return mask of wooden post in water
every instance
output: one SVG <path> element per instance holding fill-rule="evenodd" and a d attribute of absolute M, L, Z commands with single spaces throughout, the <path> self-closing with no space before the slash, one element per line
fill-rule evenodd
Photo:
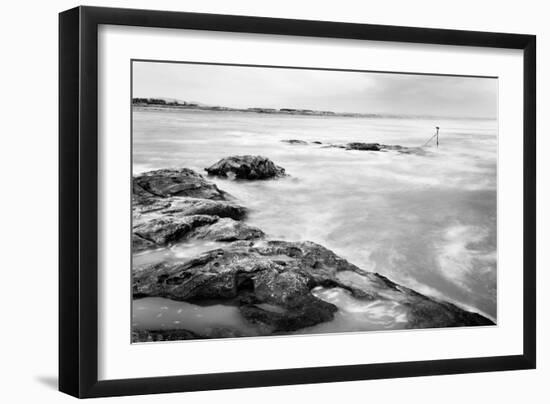
<path fill-rule="evenodd" d="M 439 144 L 439 126 L 436 126 L 436 145 L 438 148 Z"/>

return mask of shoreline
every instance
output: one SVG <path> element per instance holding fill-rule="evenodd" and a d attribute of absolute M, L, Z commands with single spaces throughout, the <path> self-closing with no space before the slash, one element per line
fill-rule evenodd
<path fill-rule="evenodd" d="M 358 118 L 371 119 L 407 119 L 430 120 L 455 120 L 494 121 L 498 118 L 480 117 L 452 117 L 430 116 L 422 116 L 410 115 L 353 113 L 326 111 L 321 111 L 281 108 L 283 109 L 261 108 L 257 107 L 249 108 L 238 108 L 210 106 L 174 104 L 158 104 L 132 103 L 132 109 L 138 109 L 144 111 L 172 111 L 177 112 L 181 111 L 212 112 L 218 112 L 223 113 L 232 112 L 265 115 L 295 116 L 314 117 Z"/>

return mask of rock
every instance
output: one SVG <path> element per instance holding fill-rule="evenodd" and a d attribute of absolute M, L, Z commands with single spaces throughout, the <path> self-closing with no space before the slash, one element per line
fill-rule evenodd
<path fill-rule="evenodd" d="M 381 147 L 385 150 L 389 150 L 396 151 L 402 154 L 410 154 L 425 155 L 428 153 L 427 152 L 424 148 L 420 147 L 407 147 L 399 145 L 381 145 Z"/>
<path fill-rule="evenodd" d="M 153 248 L 157 247 L 156 246 L 156 244 L 150 240 L 148 240 L 134 233 L 132 235 L 132 250 L 133 252 L 137 252 Z"/>
<path fill-rule="evenodd" d="M 134 252 L 155 248 L 190 239 L 211 240 L 228 243 L 223 247 L 206 252 L 192 259 L 147 264 L 133 268 L 132 286 L 134 298 L 147 297 L 164 297 L 174 300 L 194 302 L 219 302 L 236 305 L 245 319 L 254 324 L 262 335 L 290 332 L 332 320 L 339 307 L 320 298 L 313 291 L 336 288 L 343 289 L 353 298 L 369 302 L 389 301 L 406 311 L 406 328 L 416 328 L 491 325 L 492 321 L 476 313 L 466 311 L 450 303 L 428 297 L 393 282 L 380 274 L 364 271 L 320 245 L 310 242 L 296 242 L 265 240 L 263 231 L 241 221 L 246 215 L 246 208 L 227 200 L 229 196 L 194 171 L 186 169 L 174 170 L 158 170 L 135 177 L 133 184 L 133 228 L 132 243 Z M 285 175 L 283 169 L 264 157 L 256 156 L 237 156 L 224 159 L 206 170 L 213 175 L 233 175 L 238 178 L 261 179 Z M 214 327 L 197 333 L 186 330 L 134 330 L 133 341 L 150 341 L 180 339 L 243 337 L 242 331 Z M 357 150 L 407 150 L 403 147 L 361 143 Z"/>
<path fill-rule="evenodd" d="M 203 226 L 197 229 L 191 236 L 193 238 L 229 242 L 240 240 L 251 240 L 264 237 L 264 232 L 257 228 L 229 218 L 223 218 L 209 226 Z"/>
<path fill-rule="evenodd" d="M 322 148 L 335 148 L 346 149 L 347 147 L 346 145 L 338 144 L 330 144 L 322 146 Z"/>
<path fill-rule="evenodd" d="M 323 143 L 320 141 L 313 141 L 310 143 L 315 144 L 319 145 Z"/>
<path fill-rule="evenodd" d="M 167 341 L 186 340 L 218 338 L 233 338 L 246 336 L 243 332 L 238 330 L 219 327 L 214 327 L 206 329 L 199 333 L 184 329 L 156 329 L 152 330 L 138 329 L 132 331 L 132 342 L 146 342 Z M 270 329 L 268 333 L 272 333 Z"/>
<path fill-rule="evenodd" d="M 165 245 L 180 241 L 187 238 L 191 232 L 199 227 L 215 223 L 218 219 L 218 216 L 200 215 L 192 215 L 190 216 L 177 217 L 171 216 L 153 218 L 150 220 L 142 221 L 133 227 L 133 234 L 138 237 L 159 246 Z"/>
<path fill-rule="evenodd" d="M 346 148 L 348 150 L 353 150 L 372 151 L 379 151 L 382 149 L 380 144 L 376 143 L 369 143 L 354 142 L 346 144 Z"/>
<path fill-rule="evenodd" d="M 293 308 L 282 313 L 277 311 L 267 310 L 255 305 L 245 305 L 240 308 L 241 313 L 249 322 L 260 325 L 270 327 L 273 333 L 294 331 L 332 320 L 337 309 L 337 307 L 331 304 L 310 295 L 305 295 L 299 301 L 299 305 L 294 306 Z"/>
<path fill-rule="evenodd" d="M 211 182 L 206 180 L 203 176 L 190 169 L 183 168 L 181 169 L 164 169 L 148 172 L 134 177 L 133 182 L 133 195 L 141 199 L 147 196 L 166 197 L 172 196 L 201 198 L 215 200 L 226 200 L 227 194 L 219 189 L 216 185 Z"/>
<path fill-rule="evenodd" d="M 238 220 L 243 219 L 246 215 L 247 209 L 239 205 L 232 202 L 215 200 L 192 198 L 170 197 L 168 198 L 162 198 L 149 199 L 144 203 L 134 203 L 133 209 L 134 211 L 134 216 L 140 215 L 155 214 L 156 216 L 163 215 L 178 216 L 201 215 L 212 215 L 220 217 L 226 217 Z"/>
<path fill-rule="evenodd" d="M 294 145 L 305 145 L 309 144 L 305 141 L 296 139 L 285 139 L 287 140 L 282 140 L 282 142 Z"/>
<path fill-rule="evenodd" d="M 185 240 L 196 239 L 200 239 L 216 241 L 224 241 L 228 242 L 240 240 L 249 240 L 261 238 L 265 235 L 260 229 L 234 220 L 230 218 L 224 218 L 220 219 L 218 216 L 204 215 L 192 215 L 188 216 L 165 216 L 143 221 L 143 220 L 133 227 L 133 246 L 139 251 L 144 249 L 168 245 Z"/>
<path fill-rule="evenodd" d="M 159 170 L 142 174 L 134 178 L 133 185 L 133 229 L 132 244 L 134 253 L 192 239 L 201 239 L 219 241 L 228 241 L 256 239 L 264 236 L 262 231 L 238 221 L 246 217 L 247 209 L 233 202 L 225 200 L 229 195 L 220 190 L 213 184 L 194 171 L 186 169 L 178 170 Z M 191 197 L 187 195 L 198 195 L 202 197 Z"/>
<path fill-rule="evenodd" d="M 243 155 L 245 156 L 233 156 L 222 159 L 213 165 L 205 169 L 209 175 L 231 178 L 253 180 L 257 180 L 281 177 L 285 175 L 285 169 L 276 165 L 272 161 L 265 157 L 259 156 Z"/>
<path fill-rule="evenodd" d="M 438 301 L 401 286 L 376 273 L 364 271 L 320 245 L 310 242 L 262 241 L 241 241 L 229 244 L 225 247 L 207 252 L 193 259 L 178 263 L 166 263 L 150 265 L 135 269 L 133 279 L 133 293 L 135 298 L 150 296 L 166 297 L 175 300 L 187 301 L 208 300 L 227 300 L 238 304 L 241 312 L 248 321 L 268 327 L 277 332 L 292 331 L 331 320 L 337 307 L 314 296 L 311 292 L 315 287 L 342 288 L 349 291 L 355 298 L 369 301 L 378 300 L 391 301 L 403 306 L 407 311 L 407 328 L 441 327 L 494 324 L 490 320 L 478 314 L 465 311 L 450 303 Z"/>
<path fill-rule="evenodd" d="M 375 143 L 352 142 L 345 144 L 333 144 L 322 146 L 324 148 L 337 148 L 349 150 L 370 151 L 396 151 L 402 154 L 409 154 L 426 155 L 427 151 L 421 147 L 409 147 L 398 145 L 390 145 Z"/>
<path fill-rule="evenodd" d="M 199 335 L 188 330 L 182 329 L 161 329 L 157 330 L 132 330 L 132 343 L 143 342 L 169 341 L 182 340 L 199 339 L 204 338 Z"/>

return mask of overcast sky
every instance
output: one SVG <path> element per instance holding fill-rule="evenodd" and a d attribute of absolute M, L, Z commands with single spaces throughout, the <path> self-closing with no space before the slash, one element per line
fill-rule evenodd
<path fill-rule="evenodd" d="M 174 63 L 133 62 L 133 97 L 145 97 L 173 98 L 183 101 L 193 101 L 206 104 L 232 107 L 299 108 L 340 112 L 377 113 L 404 115 L 423 115 L 465 117 L 484 117 L 493 118 L 497 116 L 497 79 L 417 75 L 352 72 L 230 66 L 199 65 Z"/>

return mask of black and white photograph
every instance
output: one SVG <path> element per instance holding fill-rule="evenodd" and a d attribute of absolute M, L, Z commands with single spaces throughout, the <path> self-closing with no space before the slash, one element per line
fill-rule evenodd
<path fill-rule="evenodd" d="M 132 342 L 360 332 L 453 327 L 492 326 L 497 325 L 497 211 L 498 77 L 478 77 L 215 64 L 137 60 L 132 61 Z"/>

